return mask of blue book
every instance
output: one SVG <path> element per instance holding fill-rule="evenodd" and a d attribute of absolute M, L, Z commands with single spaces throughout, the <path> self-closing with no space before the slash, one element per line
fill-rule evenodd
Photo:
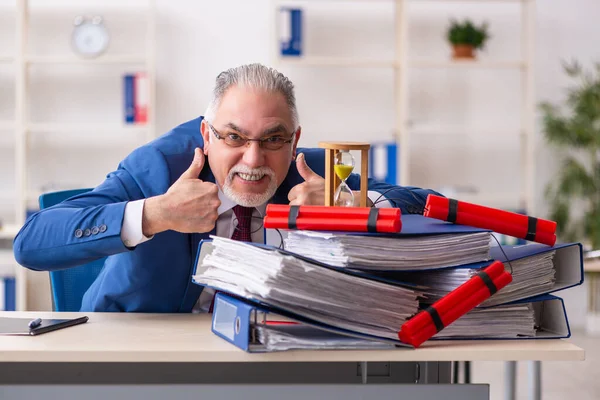
<path fill-rule="evenodd" d="M 303 25 L 302 16 L 302 9 L 297 8 L 281 7 L 280 10 L 280 50 L 282 56 L 300 56 L 302 53 L 302 23 Z"/>
<path fill-rule="evenodd" d="M 16 281 L 14 277 L 4 277 L 0 279 L 0 310 L 7 311 L 16 311 Z"/>
<path fill-rule="evenodd" d="M 124 106 L 125 124 L 131 124 L 135 123 L 135 76 L 131 74 L 126 74 L 123 78 L 123 86 Z"/>
<path fill-rule="evenodd" d="M 411 348 L 413 347 L 397 340 L 373 336 L 337 328 L 292 313 L 250 300 L 224 293 L 217 293 L 212 320 L 212 328 L 213 333 L 243 350 L 251 353 L 281 351 L 299 349 L 374 349 Z M 496 329 L 492 330 L 493 334 L 446 337 L 440 335 L 462 321 L 468 314 L 462 317 L 429 340 L 522 340 L 568 338 L 571 334 L 563 300 L 550 294 L 503 306 L 494 308 L 494 312 L 484 317 L 492 319 L 496 322 L 504 320 L 505 325 L 496 325 Z M 511 317 L 510 311 L 520 307 L 527 309 L 526 313 L 533 318 L 525 323 L 519 316 Z M 514 333 L 513 325 L 517 325 L 519 320 L 522 324 L 522 329 L 531 330 L 531 334 L 525 336 Z M 471 332 L 483 325 L 481 318 L 471 320 Z"/>

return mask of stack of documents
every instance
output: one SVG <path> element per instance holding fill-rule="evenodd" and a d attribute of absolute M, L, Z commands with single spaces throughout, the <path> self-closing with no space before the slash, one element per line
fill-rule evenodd
<path fill-rule="evenodd" d="M 519 304 L 505 305 L 488 308 L 477 308 L 464 315 L 435 335 L 434 338 L 503 338 L 536 337 L 536 324 L 533 305 L 532 303 L 521 303 Z"/>
<path fill-rule="evenodd" d="M 282 351 L 294 349 L 334 349 L 338 350 L 343 349 L 390 349 L 396 347 L 394 343 L 343 335 L 303 324 L 289 325 L 276 325 L 254 324 L 253 329 L 255 333 L 257 341 L 263 345 L 266 351 Z"/>
<path fill-rule="evenodd" d="M 214 333 L 243 350 L 249 352 L 282 351 L 294 349 L 388 349 L 396 347 L 411 347 L 397 339 L 375 337 L 337 328 L 297 316 L 283 315 L 272 307 L 245 299 L 237 298 L 221 292 L 216 295 L 212 327 Z M 430 340 L 517 339 L 562 338 L 571 336 L 563 300 L 553 295 L 544 295 L 506 305 L 473 310 L 439 332 Z"/>
<path fill-rule="evenodd" d="M 419 292 L 411 288 L 366 277 L 353 272 L 334 268 L 271 248 L 264 248 L 251 244 L 218 237 L 212 237 L 213 241 L 203 243 L 199 255 L 193 280 L 197 283 L 253 300 L 332 326 L 379 337 L 397 339 L 398 329 L 406 319 L 417 312 Z"/>
<path fill-rule="evenodd" d="M 413 236 L 403 236 L 390 237 L 371 235 L 355 235 L 308 231 L 290 231 L 284 242 L 286 250 L 335 266 L 365 270 L 396 270 L 433 269 L 489 260 L 490 238 L 491 234 L 487 232 Z"/>
<path fill-rule="evenodd" d="M 487 307 L 510 302 L 550 292 L 555 288 L 556 278 L 556 269 L 554 261 L 556 251 L 548 247 L 546 251 L 536 254 L 532 254 L 522 258 L 508 262 L 504 261 L 505 269 L 512 273 L 513 281 L 505 287 L 483 302 L 479 307 Z M 427 304 L 433 303 L 465 282 L 480 271 L 481 266 L 475 264 L 471 267 L 465 266 L 427 271 L 411 272 L 402 272 L 391 274 L 379 274 L 383 276 L 401 281 L 416 284 L 423 286 L 426 298 L 423 302 Z M 498 253 L 499 249 L 493 248 L 492 254 Z M 538 249 L 539 245 L 529 245 L 534 249 Z M 507 251 L 511 251 L 509 246 L 506 246 Z"/>

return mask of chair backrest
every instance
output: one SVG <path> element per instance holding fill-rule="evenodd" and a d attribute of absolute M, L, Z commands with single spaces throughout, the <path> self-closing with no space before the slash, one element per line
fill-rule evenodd
<path fill-rule="evenodd" d="M 100 272 L 104 264 L 106 257 L 86 264 L 62 270 L 54 271 L 50 272 L 50 280 L 52 296 L 52 305 L 54 311 L 80 311 L 83 296 Z M 40 210 L 50 207 L 79 194 L 92 190 L 93 189 L 75 189 L 42 194 L 39 199 Z"/>

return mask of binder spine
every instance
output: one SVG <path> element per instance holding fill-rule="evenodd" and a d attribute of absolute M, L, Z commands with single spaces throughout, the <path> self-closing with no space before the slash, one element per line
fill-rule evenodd
<path fill-rule="evenodd" d="M 303 25 L 302 16 L 303 12 L 302 9 L 296 8 L 280 7 L 280 36 L 281 56 L 298 56 L 302 55 L 303 46 L 302 39 L 302 23 Z"/>
<path fill-rule="evenodd" d="M 238 300 L 225 295 L 221 293 L 216 293 L 214 303 L 214 308 L 212 320 L 212 332 L 241 349 L 245 351 L 250 351 L 250 344 L 251 316 L 253 307 Z"/>
<path fill-rule="evenodd" d="M 9 311 L 16 311 L 16 281 L 14 277 L 4 277 L 0 283 L 0 310 Z"/>
<path fill-rule="evenodd" d="M 134 86 L 135 90 L 134 101 L 134 118 L 136 124 L 144 124 L 148 122 L 149 93 L 149 87 L 147 74 L 144 72 L 140 72 L 135 74 L 135 82 Z"/>
<path fill-rule="evenodd" d="M 131 124 L 135 123 L 135 76 L 130 74 L 126 74 L 123 78 L 123 85 L 124 107 L 124 122 L 127 124 Z"/>

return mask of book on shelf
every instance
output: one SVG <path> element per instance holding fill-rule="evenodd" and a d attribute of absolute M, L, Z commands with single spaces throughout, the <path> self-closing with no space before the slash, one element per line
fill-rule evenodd
<path fill-rule="evenodd" d="M 136 72 L 138 73 L 125 74 L 123 77 L 124 114 L 124 120 L 126 124 L 145 124 L 148 122 L 149 102 L 150 97 L 149 95 L 150 89 L 148 76 L 146 72 Z"/>
<path fill-rule="evenodd" d="M 10 276 L 6 276 L 4 277 L 0 276 L 0 311 L 16 311 L 16 281 L 14 277 Z"/>

